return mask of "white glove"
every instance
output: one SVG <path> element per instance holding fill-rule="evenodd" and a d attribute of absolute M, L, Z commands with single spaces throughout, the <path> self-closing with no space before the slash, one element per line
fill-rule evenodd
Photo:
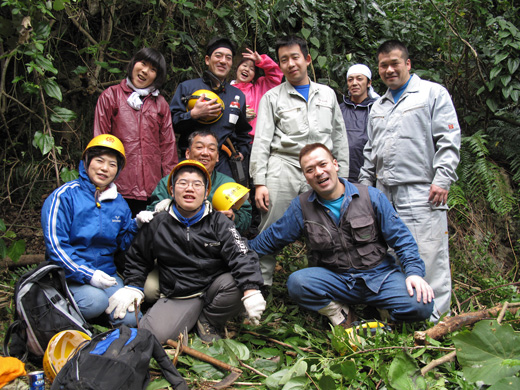
<path fill-rule="evenodd" d="M 91 277 L 90 284 L 93 286 L 97 288 L 104 289 L 108 288 L 117 284 L 117 282 L 115 278 L 110 276 L 104 272 L 100 270 L 96 270 L 93 274 L 92 279 Z"/>
<path fill-rule="evenodd" d="M 261 316 L 266 307 L 266 303 L 259 289 L 257 291 L 246 296 L 241 299 L 247 312 L 248 316 L 250 320 L 252 325 L 259 325 Z"/>
<path fill-rule="evenodd" d="M 160 201 L 160 202 L 155 205 L 155 212 L 167 211 L 169 210 L 172 199 L 171 198 L 167 198 Z"/>
<path fill-rule="evenodd" d="M 142 301 L 144 297 L 144 293 L 138 289 L 133 287 L 125 286 L 114 293 L 109 299 L 109 305 L 105 312 L 109 315 L 113 310 L 113 315 L 114 319 L 121 319 L 125 317 L 127 310 L 130 312 L 134 312 L 135 309 L 133 303 L 137 298 L 138 305 Z"/>
<path fill-rule="evenodd" d="M 154 218 L 155 213 L 151 211 L 143 210 L 136 215 L 136 220 L 138 228 L 140 228 L 143 224 L 148 223 Z"/>

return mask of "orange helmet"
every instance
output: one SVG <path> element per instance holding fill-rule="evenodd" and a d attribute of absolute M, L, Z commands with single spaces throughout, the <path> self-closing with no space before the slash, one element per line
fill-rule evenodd
<path fill-rule="evenodd" d="M 126 162 L 125 150 L 123 145 L 121 141 L 116 137 L 110 134 L 102 134 L 93 138 L 89 143 L 85 149 L 82 155 L 82 160 L 86 157 L 88 149 L 99 146 L 108 148 L 112 149 L 118 153 L 122 158 L 122 166 L 117 168 L 119 171 L 122 170 Z"/>

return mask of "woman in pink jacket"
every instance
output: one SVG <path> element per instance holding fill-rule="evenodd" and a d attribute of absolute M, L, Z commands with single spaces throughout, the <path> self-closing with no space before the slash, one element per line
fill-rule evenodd
<path fill-rule="evenodd" d="M 168 174 L 178 162 L 177 149 L 169 106 L 164 97 L 159 94 L 159 89 L 166 80 L 166 63 L 162 54 L 151 48 L 144 48 L 137 52 L 130 61 L 127 70 L 127 78 L 105 90 L 98 99 L 95 112 L 94 129 L 94 136 L 109 133 L 119 138 L 124 145 L 127 160 L 125 168 L 115 182 L 121 195 L 126 199 L 134 216 L 140 211 L 145 209 L 150 196 L 160 179 Z"/>
<path fill-rule="evenodd" d="M 283 74 L 277 63 L 265 54 L 261 55 L 247 48 L 247 53 L 242 53 L 243 57 L 237 68 L 236 79 L 230 83 L 245 93 L 247 109 L 247 117 L 253 130 L 249 133 L 254 138 L 256 123 L 256 115 L 259 103 L 262 97 L 267 91 L 281 83 Z M 259 77 L 259 69 L 264 70 L 265 76 Z"/>

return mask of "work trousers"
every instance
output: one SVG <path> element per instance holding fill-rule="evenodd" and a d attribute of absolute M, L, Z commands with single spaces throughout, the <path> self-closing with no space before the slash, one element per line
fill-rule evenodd
<path fill-rule="evenodd" d="M 430 184 L 417 184 L 393 186 L 385 186 L 378 183 L 377 187 L 387 196 L 403 221 L 411 232 L 418 245 L 420 255 L 425 264 L 426 274 L 425 279 L 433 289 L 435 296 L 435 307 L 431 318 L 432 322 L 437 322 L 442 314 L 449 312 L 451 299 L 451 276 L 449 256 L 447 216 L 447 206 L 435 207 L 428 202 Z"/>
<path fill-rule="evenodd" d="M 288 208 L 292 200 L 302 193 L 310 189 L 300 169 L 277 156 L 271 156 L 268 163 L 266 181 L 266 185 L 269 192 L 269 207 L 268 212 L 261 214 L 261 221 L 259 225 L 260 232 L 264 231 L 272 224 L 282 217 L 285 212 Z M 260 257 L 260 266 L 265 285 L 272 285 L 273 281 L 273 274 L 276 264 L 275 255 L 268 255 Z"/>
<path fill-rule="evenodd" d="M 187 299 L 181 299 L 159 298 L 155 304 L 146 312 L 139 324 L 141 328 L 150 330 L 162 344 L 169 339 L 176 340 L 179 334 L 185 331 L 189 332 L 199 319 L 203 322 L 208 322 L 218 330 L 222 330 L 228 320 L 237 315 L 244 307 L 241 300 L 243 294 L 237 287 L 234 279 L 230 273 L 224 273 L 216 278 L 206 291 L 200 296 Z"/>
<path fill-rule="evenodd" d="M 416 291 L 412 297 L 408 293 L 405 282 L 406 276 L 397 270 L 389 274 L 376 294 L 367 287 L 363 279 L 359 278 L 355 279 L 355 283 L 350 289 L 346 281 L 352 279 L 322 267 L 309 267 L 295 272 L 290 275 L 287 282 L 289 296 L 300 306 L 313 311 L 317 311 L 325 307 L 334 301 L 349 305 L 364 304 L 388 311 L 392 320 L 403 322 L 410 322 L 421 321 L 429 318 L 433 309 L 433 302 L 425 304 L 417 301 Z"/>

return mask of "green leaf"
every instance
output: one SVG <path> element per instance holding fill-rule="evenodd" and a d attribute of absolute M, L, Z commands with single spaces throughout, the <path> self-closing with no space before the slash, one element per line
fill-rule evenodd
<path fill-rule="evenodd" d="M 16 238 L 16 233 L 14 231 L 10 230 L 6 232 L 5 232 L 4 236 L 7 238 L 12 239 Z"/>
<path fill-rule="evenodd" d="M 326 375 L 327 376 L 322 376 L 322 377 L 319 381 L 319 388 L 322 390 L 336 390 L 337 387 L 334 379 L 330 376 Z"/>
<path fill-rule="evenodd" d="M 316 37 L 312 37 L 311 36 L 310 41 L 316 48 L 320 48 L 320 42 Z"/>
<path fill-rule="evenodd" d="M 404 351 L 397 354 L 390 366 L 388 374 L 389 383 L 396 389 L 403 390 L 419 390 L 426 389 L 426 382 L 419 369 L 415 360 L 406 352 Z"/>
<path fill-rule="evenodd" d="M 321 68 L 325 67 L 325 66 L 327 63 L 327 58 L 324 56 L 319 56 L 317 59 L 318 64 Z"/>
<path fill-rule="evenodd" d="M 305 39 L 307 40 L 311 33 L 311 30 L 304 28 L 303 29 L 302 27 L 301 32 L 304 38 Z"/>
<path fill-rule="evenodd" d="M 496 112 L 498 110 L 498 106 L 496 102 L 491 98 L 489 98 L 486 100 L 486 104 L 492 112 Z"/>
<path fill-rule="evenodd" d="M 15 262 L 17 262 L 25 251 L 25 249 L 26 245 L 25 240 L 17 240 L 8 248 L 7 252 L 7 256 L 13 260 Z"/>
<path fill-rule="evenodd" d="M 6 226 L 3 220 L 3 219 L 0 218 L 0 230 L 1 232 L 5 232 L 6 230 Z"/>
<path fill-rule="evenodd" d="M 508 61 L 508 69 L 510 74 L 514 74 L 518 68 L 520 64 L 520 59 L 518 58 L 509 58 Z"/>
<path fill-rule="evenodd" d="M 518 89 L 514 89 L 511 93 L 510 97 L 515 103 L 519 101 L 520 97 L 520 90 Z"/>
<path fill-rule="evenodd" d="M 488 390 L 510 390 L 515 388 L 519 389 L 520 387 L 520 378 L 516 377 L 508 377 L 500 380 L 490 387 L 489 386 Z"/>
<path fill-rule="evenodd" d="M 315 26 L 314 25 L 315 23 L 313 18 L 308 17 L 304 17 L 303 19 L 306 24 L 311 28 Z"/>
<path fill-rule="evenodd" d="M 50 60 L 42 56 L 43 55 L 38 55 L 35 59 L 35 63 L 46 71 L 48 71 L 54 74 L 58 74 L 58 71 Z"/>
<path fill-rule="evenodd" d="M 357 368 L 355 363 L 351 360 L 347 360 L 340 364 L 338 364 L 331 366 L 331 370 L 336 373 L 340 374 L 347 378 L 352 379 L 356 378 L 357 372 Z"/>
<path fill-rule="evenodd" d="M 290 390 L 305 389 L 308 382 L 308 379 L 305 377 L 294 377 L 296 378 L 292 378 L 283 386 L 282 390 Z"/>
<path fill-rule="evenodd" d="M 84 66 L 78 66 L 71 72 L 77 75 L 84 74 L 88 72 L 88 67 Z"/>
<path fill-rule="evenodd" d="M 494 79 L 500 72 L 502 69 L 502 67 L 501 66 L 497 66 L 492 69 L 490 73 L 490 79 Z"/>
<path fill-rule="evenodd" d="M 492 385 L 501 379 L 507 377 L 514 375 L 520 370 L 520 364 L 512 366 L 503 362 L 509 359 L 520 359 L 520 338 L 509 324 L 500 325 L 495 321 L 480 321 L 475 326 L 472 332 L 462 332 L 452 338 L 457 349 L 457 359 L 462 366 L 465 377 L 469 380 L 474 382 L 481 381 L 488 385 Z"/>
<path fill-rule="evenodd" d="M 79 175 L 78 171 L 74 170 L 70 170 L 66 167 L 61 168 L 60 177 L 63 182 L 68 182 L 76 179 L 80 176 Z"/>
<path fill-rule="evenodd" d="M 275 348 L 263 348 L 257 351 L 254 351 L 254 354 L 260 357 L 267 359 L 269 359 L 280 355 L 280 350 L 279 350 Z"/>
<path fill-rule="evenodd" d="M 243 344 L 235 340 L 229 339 L 221 339 L 224 343 L 225 347 L 232 351 L 233 354 L 240 360 L 248 360 L 250 357 L 250 352 L 246 345 Z"/>
<path fill-rule="evenodd" d="M 494 65 L 495 63 L 495 65 L 499 63 L 509 56 L 509 53 L 499 53 L 495 58 Z"/>
<path fill-rule="evenodd" d="M 55 0 L 53 4 L 53 9 L 56 11 L 60 11 L 64 9 L 65 7 L 65 3 L 67 3 L 70 1 L 68 0 Z"/>
<path fill-rule="evenodd" d="M 507 86 L 511 80 L 511 75 L 504 75 L 506 76 L 501 76 L 500 79 L 503 85 L 503 86 Z"/>
<path fill-rule="evenodd" d="M 54 145 L 54 138 L 51 136 L 38 131 L 34 134 L 34 138 L 32 144 L 35 147 L 39 148 L 42 154 L 43 155 L 47 155 L 50 151 Z"/>
<path fill-rule="evenodd" d="M 62 94 L 60 89 L 58 85 L 54 80 L 54 78 L 48 78 L 50 79 L 45 79 L 42 81 L 42 85 L 46 93 L 51 97 L 56 99 L 61 102 L 62 100 Z"/>
<path fill-rule="evenodd" d="M 59 123 L 68 122 L 77 118 L 77 116 L 75 112 L 68 109 L 57 106 L 53 108 L 53 112 L 50 117 L 50 118 L 53 123 Z"/>

